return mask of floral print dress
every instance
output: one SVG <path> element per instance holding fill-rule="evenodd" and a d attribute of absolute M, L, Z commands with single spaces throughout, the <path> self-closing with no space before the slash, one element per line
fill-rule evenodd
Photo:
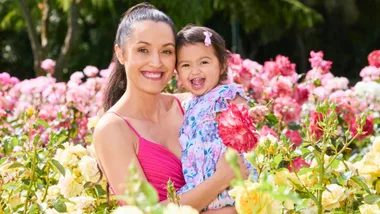
<path fill-rule="evenodd" d="M 178 193 L 181 194 L 190 190 L 204 181 L 215 173 L 216 165 L 221 156 L 227 148 L 223 143 L 218 132 L 218 125 L 215 119 L 217 113 L 227 109 L 228 107 L 227 100 L 233 100 L 237 94 L 245 98 L 243 89 L 239 88 L 236 84 L 219 85 L 206 94 L 201 96 L 193 96 L 184 102 L 185 116 L 184 123 L 180 129 L 179 138 L 180 144 L 182 148 L 182 157 L 181 155 L 182 168 L 186 183 L 186 185 L 180 189 Z M 205 210 L 221 208 L 227 206 L 234 206 L 234 201 L 225 189 Z"/>

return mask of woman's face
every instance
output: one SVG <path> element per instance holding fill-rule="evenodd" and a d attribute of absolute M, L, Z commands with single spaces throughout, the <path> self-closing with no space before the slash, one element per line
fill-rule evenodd
<path fill-rule="evenodd" d="M 115 46 L 115 51 L 121 64 L 123 64 L 127 73 L 127 80 L 128 87 L 134 87 L 142 91 L 152 94 L 160 93 L 173 75 L 176 61 L 175 50 L 175 39 L 171 27 L 167 24 L 163 22 L 146 21 L 142 21 L 133 25 L 131 34 L 122 47 Z"/>

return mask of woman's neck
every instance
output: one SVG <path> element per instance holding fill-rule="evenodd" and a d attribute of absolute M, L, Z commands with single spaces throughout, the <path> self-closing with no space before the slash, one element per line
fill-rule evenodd
<path fill-rule="evenodd" d="M 120 107 L 124 114 L 137 119 L 148 120 L 155 123 L 159 122 L 159 116 L 162 109 L 162 104 L 160 92 L 159 94 L 150 94 L 139 90 L 135 90 L 130 87 L 124 94 L 121 98 L 120 101 L 121 106 Z"/>

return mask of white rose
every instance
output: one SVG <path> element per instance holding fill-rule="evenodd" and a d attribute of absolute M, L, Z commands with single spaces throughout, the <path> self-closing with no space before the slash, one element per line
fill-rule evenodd
<path fill-rule="evenodd" d="M 119 207 L 112 212 L 112 214 L 144 214 L 138 207 L 132 206 L 121 206 L 123 207 Z"/>
<path fill-rule="evenodd" d="M 97 167 L 97 161 L 93 158 L 88 156 L 84 156 L 80 161 L 78 164 L 78 167 L 81 172 L 81 173 L 86 181 L 89 181 L 94 183 L 98 181 L 100 177 L 99 171 Z"/>
<path fill-rule="evenodd" d="M 189 206 L 185 205 L 181 206 L 175 205 L 177 204 L 169 203 L 164 209 L 164 210 L 163 214 L 178 214 L 176 213 L 185 214 L 198 214 L 199 212 L 193 208 Z"/>
<path fill-rule="evenodd" d="M 322 204 L 325 210 L 330 210 L 341 207 L 340 202 L 346 199 L 347 197 L 346 193 L 345 195 L 345 190 L 340 186 L 336 184 L 331 184 L 326 186 L 327 190 L 324 190 L 323 194 L 322 192 Z"/>
<path fill-rule="evenodd" d="M 361 214 L 380 214 L 380 210 L 378 205 L 376 204 L 373 205 L 365 204 L 359 207 L 359 209 Z"/>
<path fill-rule="evenodd" d="M 74 166 L 78 163 L 78 159 L 76 155 L 72 153 L 66 148 L 64 149 L 57 149 L 56 153 L 54 157 L 54 159 L 58 161 L 63 167 L 70 167 Z"/>
<path fill-rule="evenodd" d="M 71 201 L 75 203 L 76 204 L 72 207 L 75 209 L 70 209 L 71 211 L 78 210 L 84 210 L 92 207 L 93 206 L 94 206 L 95 199 L 91 197 L 87 196 L 78 196 L 80 197 L 75 197 L 68 199 Z"/>
<path fill-rule="evenodd" d="M 66 198 L 74 197 L 78 195 L 84 190 L 83 185 L 79 184 L 76 180 L 75 182 L 76 177 L 68 170 L 66 170 L 65 175 L 64 177 L 62 174 L 57 185 L 59 189 L 61 194 Z"/>
<path fill-rule="evenodd" d="M 44 213 L 49 214 L 62 214 L 54 209 L 50 208 L 44 211 L 46 212 Z"/>

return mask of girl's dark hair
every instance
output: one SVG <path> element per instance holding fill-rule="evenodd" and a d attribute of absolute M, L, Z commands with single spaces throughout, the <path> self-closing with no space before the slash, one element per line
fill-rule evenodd
<path fill-rule="evenodd" d="M 190 25 L 185 26 L 182 30 L 178 32 L 176 39 L 176 47 L 177 57 L 179 51 L 182 47 L 190 44 L 192 45 L 198 43 L 204 43 L 205 39 L 204 31 L 212 33 L 211 40 L 211 44 L 214 50 L 216 56 L 220 64 L 220 67 L 226 69 L 227 67 L 227 61 L 230 57 L 230 52 L 226 48 L 224 39 L 215 31 L 209 28 L 201 26 L 198 26 L 190 24 Z M 221 81 L 227 79 L 227 72 L 223 72 L 220 78 Z"/>
<path fill-rule="evenodd" d="M 168 24 L 171 28 L 175 37 L 175 30 L 173 22 L 166 14 L 157 9 L 152 5 L 148 3 L 140 3 L 128 9 L 124 14 L 119 24 L 114 44 L 121 47 L 131 34 L 133 30 L 133 25 L 137 23 L 142 21 L 146 21 L 163 22 Z M 108 85 L 105 94 L 105 100 L 103 106 L 105 111 L 111 108 L 121 97 L 125 93 L 127 85 L 127 80 L 126 73 L 122 64 L 121 65 L 114 53 L 113 60 L 115 64 L 114 68 L 110 75 Z"/>

